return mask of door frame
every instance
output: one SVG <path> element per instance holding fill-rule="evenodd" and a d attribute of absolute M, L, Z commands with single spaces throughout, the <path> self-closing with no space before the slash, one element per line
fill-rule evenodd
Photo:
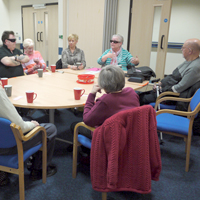
<path fill-rule="evenodd" d="M 152 0 L 152 5 L 154 8 L 158 6 L 160 6 L 162 11 L 161 16 L 160 26 L 159 35 L 158 45 L 157 52 L 157 58 L 156 63 L 155 72 L 158 78 L 163 78 L 165 69 L 166 59 L 168 43 L 169 28 L 171 15 L 172 1 L 173 0 L 165 0 L 161 1 L 157 0 Z M 131 40 L 132 20 L 132 16 L 133 4 L 134 0 L 130 0 L 130 7 L 129 20 L 128 39 L 127 38 L 128 42 L 127 47 L 128 51 L 130 51 L 134 48 L 131 49 L 131 43 L 134 43 Z M 166 5 L 169 6 L 169 12 L 163 11 L 163 5 L 166 4 L 166 2 L 170 5 Z M 150 56 L 149 54 L 149 58 L 146 59 L 149 60 L 145 65 L 149 66 L 150 64 Z M 137 49 L 134 49 L 134 54 L 133 56 L 137 55 Z M 163 20 L 167 18 L 167 22 L 164 23 Z M 152 46 L 152 34 L 151 36 L 151 48 Z M 164 39 L 162 42 L 161 39 L 164 34 Z M 152 25 L 152 28 L 151 35 L 153 31 L 153 23 Z M 161 46 L 161 42 L 162 44 L 162 48 L 160 48 Z M 151 54 L 151 50 L 148 53 Z M 147 48 L 151 49 L 150 47 Z M 146 25 L 149 26 L 149 25 L 150 24 Z"/>
<path fill-rule="evenodd" d="M 22 41 L 24 41 L 24 34 L 23 21 L 23 8 L 28 7 L 33 7 L 34 4 L 30 5 L 22 5 L 21 8 L 21 15 L 22 29 Z M 44 6 L 54 5 L 58 5 L 58 1 L 57 3 L 44 3 Z M 23 51 L 24 53 L 24 50 Z"/>

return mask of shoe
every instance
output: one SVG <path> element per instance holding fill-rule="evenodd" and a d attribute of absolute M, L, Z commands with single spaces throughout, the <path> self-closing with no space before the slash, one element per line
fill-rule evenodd
<path fill-rule="evenodd" d="M 4 186 L 9 184 L 10 180 L 8 177 L 8 173 L 6 172 L 0 171 L 0 186 Z"/>
<path fill-rule="evenodd" d="M 42 179 L 42 172 L 41 168 L 40 170 L 33 169 L 30 174 L 30 179 L 33 181 Z M 56 175 L 57 169 L 56 165 L 52 164 L 50 164 L 49 166 L 48 164 L 47 171 L 47 177 L 53 176 L 55 173 Z"/>
<path fill-rule="evenodd" d="M 70 144 L 67 148 L 67 150 L 68 152 L 72 152 L 73 150 L 73 144 Z"/>
<path fill-rule="evenodd" d="M 47 168 L 47 177 L 48 177 L 52 176 L 57 173 L 57 169 L 56 165 L 52 164 L 49 164 Z"/>

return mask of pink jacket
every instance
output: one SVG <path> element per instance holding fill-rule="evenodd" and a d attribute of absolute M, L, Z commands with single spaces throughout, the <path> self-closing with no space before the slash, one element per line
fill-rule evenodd
<path fill-rule="evenodd" d="M 148 105 L 143 106 L 123 111 L 116 114 L 107 119 L 103 124 L 94 131 L 93 135 L 91 153 L 91 159 L 90 170 L 93 189 L 101 192 L 118 191 L 129 191 L 141 193 L 151 193 L 151 180 L 158 181 L 161 170 L 161 158 L 160 149 L 157 132 L 156 114 L 152 106 Z"/>

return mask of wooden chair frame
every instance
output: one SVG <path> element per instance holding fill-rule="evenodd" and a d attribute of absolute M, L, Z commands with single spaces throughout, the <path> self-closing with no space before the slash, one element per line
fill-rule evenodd
<path fill-rule="evenodd" d="M 200 102 L 196 107 L 194 111 L 191 111 L 190 106 L 189 104 L 188 109 L 188 111 L 182 111 L 166 109 L 163 109 L 156 112 L 156 116 L 163 113 L 168 113 L 186 117 L 191 120 L 190 121 L 189 126 L 188 135 L 184 135 L 172 132 L 167 132 L 160 130 L 157 131 L 161 132 L 175 136 L 184 138 L 184 140 L 186 143 L 185 149 L 186 155 L 186 164 L 185 171 L 188 172 L 189 170 L 189 168 L 190 152 L 192 133 L 192 129 L 195 116 L 199 111 L 200 109 Z M 193 97 L 189 98 L 185 98 L 169 97 L 164 97 L 156 100 L 155 110 L 156 109 L 157 109 L 159 103 L 160 103 L 167 100 L 176 101 L 188 102 L 189 103 Z M 179 93 L 167 92 L 166 91 L 167 95 L 174 94 L 172 95 L 177 94 L 178 97 L 179 95 Z"/>
<path fill-rule="evenodd" d="M 166 98 L 163 96 L 172 96 L 170 97 L 175 96 L 176 97 L 180 96 L 180 93 L 176 93 L 168 91 L 166 92 L 161 93 L 158 97 L 157 96 L 155 107 L 154 107 L 156 111 L 158 108 L 158 104 L 159 106 L 160 102 L 164 101 L 160 99 Z"/>
<path fill-rule="evenodd" d="M 82 144 L 78 142 L 78 128 L 81 126 L 86 128 L 90 130 L 90 131 L 94 131 L 96 129 L 93 127 L 87 126 L 84 122 L 80 122 L 76 124 L 74 131 L 73 146 L 73 160 L 72 175 L 73 178 L 76 178 L 77 172 L 77 158 L 78 146 L 81 146 Z M 107 200 L 107 194 L 106 192 L 102 192 L 102 200 Z"/>
<path fill-rule="evenodd" d="M 40 149 L 42 152 L 42 179 L 43 183 L 46 183 L 47 163 L 47 142 L 46 131 L 44 127 L 38 126 L 25 135 L 23 133 L 20 126 L 17 125 L 13 123 L 12 122 L 10 126 L 11 128 L 13 133 L 16 140 L 18 153 L 18 169 L 2 166 L 0 166 L 0 171 L 2 171 L 19 175 L 19 192 L 20 200 L 24 200 L 25 198 L 24 178 L 24 168 L 23 151 L 23 147 L 22 143 L 23 141 L 27 141 L 33 137 L 34 135 L 40 131 L 42 131 L 42 146 Z"/>

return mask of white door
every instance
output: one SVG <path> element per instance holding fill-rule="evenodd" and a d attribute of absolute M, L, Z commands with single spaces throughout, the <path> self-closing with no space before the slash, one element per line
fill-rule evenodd
<path fill-rule="evenodd" d="M 163 78 L 164 76 L 165 65 L 166 57 L 168 42 L 168 37 L 170 21 L 171 10 L 172 0 L 133 0 L 132 7 L 131 29 L 130 40 L 130 53 L 134 56 L 138 56 L 140 60 L 140 66 L 150 66 L 151 52 L 152 46 L 152 42 L 155 42 L 157 45 L 157 51 L 155 71 L 157 78 Z"/>
<path fill-rule="evenodd" d="M 35 50 L 41 51 L 40 52 L 47 65 L 55 64 L 58 59 L 58 6 L 56 5 L 49 5 L 45 7 L 47 8 L 41 9 L 35 9 L 32 7 L 25 7 L 22 9 L 23 13 L 23 39 L 30 38 L 34 41 L 35 45 Z"/>

